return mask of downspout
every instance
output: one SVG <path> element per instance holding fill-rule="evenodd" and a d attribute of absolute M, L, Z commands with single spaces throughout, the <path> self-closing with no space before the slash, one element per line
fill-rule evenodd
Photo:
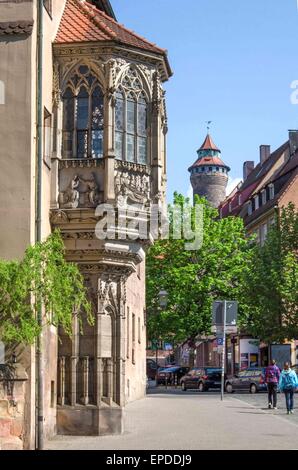
<path fill-rule="evenodd" d="M 43 108 L 42 91 L 43 69 L 43 0 L 37 0 L 37 26 L 38 30 L 37 37 L 37 47 L 38 51 L 37 68 L 37 164 L 36 187 L 36 242 L 40 242 L 42 237 L 41 233 L 42 209 L 42 170 L 43 132 Z M 42 330 L 37 339 L 36 350 L 36 395 L 36 446 L 38 450 L 43 450 L 44 446 L 44 415 L 43 417 L 44 401 L 43 397 L 44 389 L 44 373 L 43 366 L 42 343 Z M 37 318 L 41 330 L 43 326 L 42 313 L 42 307 L 38 307 Z"/>

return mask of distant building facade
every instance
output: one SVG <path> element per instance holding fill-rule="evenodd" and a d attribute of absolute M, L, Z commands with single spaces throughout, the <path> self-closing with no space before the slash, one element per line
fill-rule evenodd
<path fill-rule="evenodd" d="M 260 159 L 256 167 L 253 161 L 246 161 L 243 166 L 243 180 L 232 192 L 219 207 L 220 217 L 237 216 L 242 217 L 248 235 L 255 235 L 257 242 L 263 245 L 266 239 L 268 231 L 280 213 L 282 208 L 287 206 L 291 201 L 298 209 L 298 131 L 289 131 L 289 140 L 272 153 L 269 145 L 260 145 Z M 283 349 L 286 355 L 284 360 L 289 360 L 297 364 L 297 341 L 293 341 L 285 345 L 277 345 L 273 347 Z M 258 360 L 260 365 L 267 365 L 270 355 L 267 344 L 261 343 Z M 237 362 L 241 364 L 240 350 L 238 350 Z M 241 344 L 241 339 L 246 337 L 237 337 L 237 343 Z"/>
<path fill-rule="evenodd" d="M 204 197 L 209 201 L 211 205 L 217 208 L 221 202 L 223 202 L 226 196 L 226 190 L 228 182 L 228 175 L 230 168 L 221 160 L 221 151 L 214 143 L 210 135 L 208 133 L 202 145 L 197 152 L 198 158 L 188 170 L 190 173 L 190 179 L 193 189 L 194 196 L 197 195 Z"/>

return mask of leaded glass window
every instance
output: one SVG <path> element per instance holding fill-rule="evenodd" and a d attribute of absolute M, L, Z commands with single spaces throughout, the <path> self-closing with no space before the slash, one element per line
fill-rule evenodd
<path fill-rule="evenodd" d="M 63 96 L 64 105 L 63 108 L 63 155 L 66 159 L 75 157 L 80 158 L 99 158 L 103 156 L 103 138 L 104 118 L 103 111 L 104 107 L 103 98 L 103 94 L 95 76 L 86 65 L 80 65 L 74 73 Z"/>
<path fill-rule="evenodd" d="M 122 80 L 122 84 L 116 94 L 115 113 L 115 151 L 117 159 L 144 164 L 147 164 L 147 141 L 148 121 L 147 100 L 142 86 L 142 82 L 136 70 L 130 68 L 126 73 Z"/>

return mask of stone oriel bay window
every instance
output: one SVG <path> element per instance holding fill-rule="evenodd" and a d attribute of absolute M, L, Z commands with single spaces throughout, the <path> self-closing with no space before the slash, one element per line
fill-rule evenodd
<path fill-rule="evenodd" d="M 63 141 L 62 150 L 64 158 L 71 158 L 76 157 L 81 159 L 88 158 L 101 158 L 103 155 L 103 139 L 104 117 L 104 99 L 101 87 L 94 73 L 90 70 L 88 66 L 82 65 L 77 68 L 68 82 L 63 97 Z"/>

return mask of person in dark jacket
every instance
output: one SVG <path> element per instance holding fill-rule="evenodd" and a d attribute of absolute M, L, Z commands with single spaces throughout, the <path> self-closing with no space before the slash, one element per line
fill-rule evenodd
<path fill-rule="evenodd" d="M 272 409 L 277 409 L 277 389 L 279 381 L 280 375 L 280 371 L 277 365 L 275 360 L 272 360 L 271 364 L 266 368 L 265 375 L 265 381 L 267 385 L 268 391 L 268 407 L 269 409 L 274 408 Z"/>

